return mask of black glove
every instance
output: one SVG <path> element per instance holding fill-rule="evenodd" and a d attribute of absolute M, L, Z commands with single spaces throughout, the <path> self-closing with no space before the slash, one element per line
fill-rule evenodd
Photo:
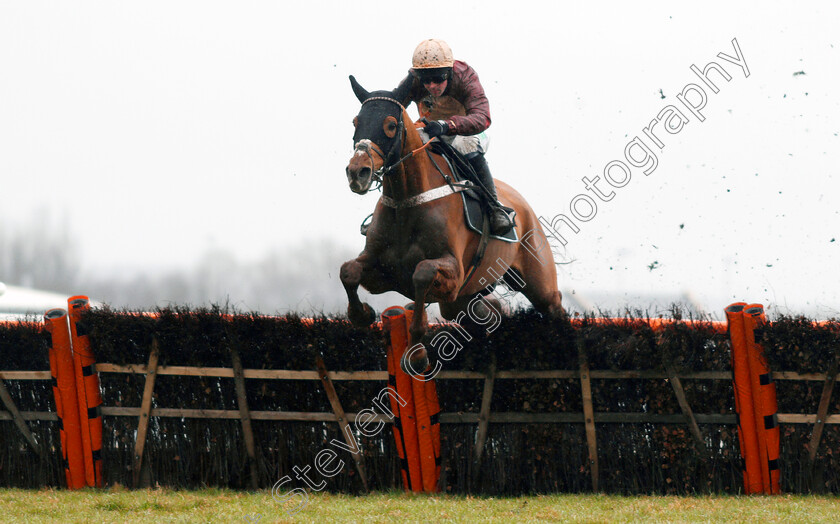
<path fill-rule="evenodd" d="M 424 117 L 423 121 L 426 125 L 424 129 L 425 133 L 431 138 L 433 138 L 444 135 L 448 134 L 449 128 L 447 123 L 443 121 L 433 121 L 429 122 Z"/>

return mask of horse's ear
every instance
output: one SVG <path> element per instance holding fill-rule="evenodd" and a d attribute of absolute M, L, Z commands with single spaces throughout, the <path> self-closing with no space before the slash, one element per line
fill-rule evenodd
<path fill-rule="evenodd" d="M 404 79 L 392 93 L 392 98 L 393 98 L 402 104 L 407 100 L 411 91 L 413 83 L 413 78 L 409 75 Z"/>
<path fill-rule="evenodd" d="M 348 76 L 354 93 L 360 102 L 364 102 L 370 95 L 368 91 L 367 91 L 358 83 L 353 75 Z"/>

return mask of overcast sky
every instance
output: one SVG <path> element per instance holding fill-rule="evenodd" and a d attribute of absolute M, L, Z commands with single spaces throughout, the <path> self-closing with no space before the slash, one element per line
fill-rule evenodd
<path fill-rule="evenodd" d="M 0 219 L 11 228 L 44 213 L 67 222 L 82 242 L 82 271 L 107 274 L 189 267 L 210 248 L 227 249 L 246 262 L 270 251 L 326 238 L 357 251 L 364 247 L 358 224 L 372 209 L 379 194 L 354 195 L 347 186 L 344 170 L 352 151 L 352 119 L 359 107 L 346 78 L 353 73 L 368 90 L 392 89 L 406 73 L 414 46 L 427 37 L 443 38 L 479 74 L 492 106 L 491 146 L 487 157 L 495 176 L 514 185 L 547 220 L 569 210 L 571 199 L 587 192 L 581 178 L 599 176 L 610 161 L 624 160 L 624 149 L 668 104 L 683 108 L 676 97 L 689 83 L 701 83 L 689 66 L 718 62 L 732 78 L 728 82 L 712 73 L 720 92 L 708 94 L 702 122 L 693 115 L 678 134 L 663 133 L 657 168 L 647 177 L 638 168 L 610 202 L 597 201 L 597 215 L 568 235 L 558 279 L 567 292 L 691 292 L 714 311 L 740 299 L 762 302 L 781 311 L 840 316 L 840 218 L 837 194 L 840 189 L 840 9 L 834 1 L 804 8 L 797 2 L 630 3 L 455 2 L 405 5 L 394 2 L 26 2 L 0 2 Z M 750 73 L 716 55 L 737 56 L 731 40 L 736 39 Z M 337 254 L 333 274 L 312 274 L 311 279 L 334 279 L 343 258 Z"/>

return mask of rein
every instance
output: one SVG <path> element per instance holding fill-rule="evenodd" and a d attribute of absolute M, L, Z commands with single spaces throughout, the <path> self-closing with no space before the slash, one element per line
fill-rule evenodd
<path fill-rule="evenodd" d="M 395 169 L 410 158 L 427 149 L 436 139 L 430 140 L 392 163 L 388 163 L 397 151 L 402 149 L 407 131 L 406 131 L 403 117 L 405 110 L 404 106 L 398 101 L 389 97 L 375 96 L 365 100 L 362 105 L 373 100 L 383 100 L 397 105 L 401 110 L 400 118 L 397 131 L 400 135 L 399 140 L 394 141 L 388 153 L 384 155 L 380 147 L 368 139 L 360 140 L 356 145 L 356 151 L 366 153 L 369 159 L 372 173 L 371 178 L 379 185 L 374 189 L 381 189 L 384 178 Z M 420 194 L 398 201 L 384 195 L 380 199 L 385 206 L 397 209 L 405 209 L 426 203 L 456 193 L 472 188 L 472 184 L 456 184 L 444 173 L 430 155 L 433 165 L 445 180 L 447 185 L 432 189 Z M 373 170 L 374 162 L 371 149 L 383 160 L 383 165 L 377 170 Z"/>
<path fill-rule="evenodd" d="M 407 160 L 428 147 L 432 142 L 431 140 L 425 144 L 417 149 L 413 150 L 401 158 L 396 162 L 387 167 L 384 165 L 374 174 L 383 178 L 388 174 L 394 169 Z"/>
<path fill-rule="evenodd" d="M 403 116 L 405 109 L 401 103 L 393 98 L 377 96 L 366 99 L 361 105 L 373 100 L 384 100 L 395 104 L 401 108 L 400 118 L 397 131 L 400 135 L 399 141 L 395 141 L 387 155 L 383 155 L 379 147 L 369 140 L 362 140 L 356 145 L 356 149 L 360 149 L 367 153 L 371 163 L 371 171 L 373 171 L 373 158 L 370 152 L 372 148 L 383 161 L 382 167 L 372 173 L 372 177 L 378 184 L 381 189 L 383 178 L 408 159 L 429 147 L 437 138 L 430 140 L 420 147 L 411 151 L 392 164 L 388 164 L 388 160 L 398 149 L 402 149 L 406 134 Z M 383 205 L 396 209 L 402 209 L 409 208 L 470 189 L 474 189 L 474 185 L 466 181 L 462 183 L 455 183 L 445 174 L 428 152 L 431 161 L 438 173 L 443 177 L 447 184 L 439 187 L 400 201 L 396 201 L 383 194 L 380 200 Z M 474 256 L 469 270 L 458 291 L 459 296 L 470 281 L 480 265 L 489 242 L 489 219 L 486 212 L 483 217 L 482 232 L 477 251 Z"/>

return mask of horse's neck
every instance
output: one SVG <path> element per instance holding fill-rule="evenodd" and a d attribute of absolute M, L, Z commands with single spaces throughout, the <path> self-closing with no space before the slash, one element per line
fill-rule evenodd
<path fill-rule="evenodd" d="M 420 194 L 441 184 L 433 184 L 431 178 L 434 169 L 425 151 L 420 151 L 401 164 L 395 171 L 393 176 L 388 176 L 383 184 L 383 194 L 396 200 L 400 200 Z M 404 113 L 403 120 L 406 127 L 406 136 L 401 153 L 401 158 L 422 146 L 422 141 L 410 118 Z"/>

